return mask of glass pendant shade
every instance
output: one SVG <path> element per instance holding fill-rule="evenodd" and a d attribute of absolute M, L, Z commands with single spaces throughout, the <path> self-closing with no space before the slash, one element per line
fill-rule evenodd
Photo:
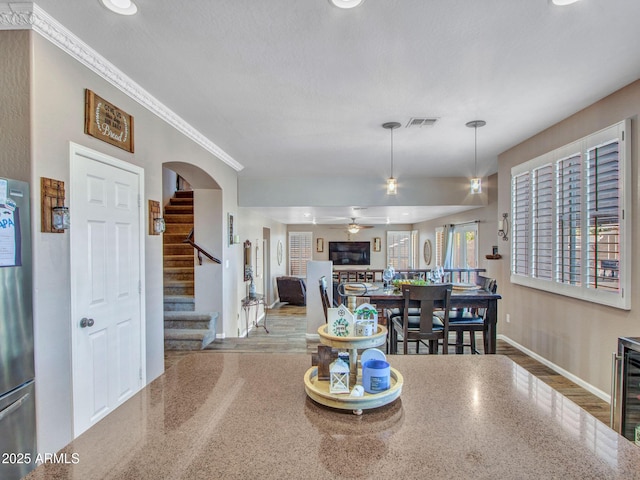
<path fill-rule="evenodd" d="M 396 195 L 397 193 L 397 181 L 395 178 L 391 177 L 387 179 L 387 184 L 386 191 L 387 195 Z"/>
<path fill-rule="evenodd" d="M 390 172 L 390 176 L 387 180 L 386 185 L 386 191 L 387 195 L 396 195 L 398 191 L 398 185 L 396 180 L 393 175 L 393 130 L 401 126 L 400 122 L 388 122 L 381 125 L 386 129 L 390 130 L 390 147 L 391 145 L 390 152 L 391 165 Z"/>
<path fill-rule="evenodd" d="M 482 192 L 481 178 L 477 174 L 477 128 L 485 126 L 486 122 L 482 120 L 475 120 L 470 122 L 466 123 L 466 126 L 470 128 L 474 128 L 474 176 L 470 180 L 470 194 L 478 194 Z"/>
<path fill-rule="evenodd" d="M 475 177 L 477 178 L 471 178 L 470 181 L 470 193 L 473 194 L 478 194 L 482 192 L 482 189 L 481 178 Z"/>

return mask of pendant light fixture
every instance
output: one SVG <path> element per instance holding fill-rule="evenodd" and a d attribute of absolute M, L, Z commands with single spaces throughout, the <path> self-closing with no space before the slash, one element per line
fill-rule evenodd
<path fill-rule="evenodd" d="M 481 178 L 477 174 L 477 128 L 485 126 L 486 122 L 482 120 L 469 121 L 471 122 L 466 123 L 466 126 L 470 128 L 474 128 L 475 139 L 474 158 L 474 173 L 473 178 L 470 179 L 470 194 L 478 194 L 482 192 Z"/>
<path fill-rule="evenodd" d="M 387 195 L 397 195 L 397 181 L 393 175 L 393 130 L 401 126 L 400 122 L 388 122 L 381 125 L 385 128 L 390 130 L 391 134 L 391 165 L 390 176 L 387 180 L 387 184 L 386 191 Z"/>

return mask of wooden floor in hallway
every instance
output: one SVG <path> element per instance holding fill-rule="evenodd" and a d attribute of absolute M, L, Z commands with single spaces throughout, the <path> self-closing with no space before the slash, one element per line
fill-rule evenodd
<path fill-rule="evenodd" d="M 274 308 L 268 309 L 267 322 L 268 333 L 263 329 L 263 320 L 258 327 L 253 327 L 250 331 L 248 337 L 238 338 L 218 339 L 199 352 L 187 351 L 165 351 L 165 368 L 168 369 L 185 355 L 221 352 L 302 353 L 312 354 L 319 343 L 306 340 L 306 307 L 293 306 L 286 304 L 277 304 Z M 608 425 L 610 416 L 609 404 L 551 369 L 502 340 L 497 341 L 497 354 L 504 355 L 577 404 L 599 420 Z M 419 352 L 426 355 L 426 347 Z M 454 353 L 451 348 L 449 353 Z"/>

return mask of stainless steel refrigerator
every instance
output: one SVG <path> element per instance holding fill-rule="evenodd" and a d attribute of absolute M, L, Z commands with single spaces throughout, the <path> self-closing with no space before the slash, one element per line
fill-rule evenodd
<path fill-rule="evenodd" d="M 32 305 L 32 270 L 29 185 L 24 182 L 0 178 L 0 456 L 0 479 L 19 479 L 35 467 L 36 451 L 35 413 L 34 351 Z"/>

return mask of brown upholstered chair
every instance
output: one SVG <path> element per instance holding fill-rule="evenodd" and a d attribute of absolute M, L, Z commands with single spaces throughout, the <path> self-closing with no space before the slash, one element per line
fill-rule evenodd
<path fill-rule="evenodd" d="M 428 341 L 429 353 L 434 354 L 438 352 L 438 340 L 442 340 L 444 354 L 448 354 L 449 313 L 452 288 L 451 284 L 425 285 L 424 286 L 408 285 L 402 285 L 404 301 L 402 316 L 393 317 L 390 327 L 390 353 L 397 353 L 398 334 L 402 334 L 403 350 L 404 355 L 408 353 L 408 341 L 416 342 L 416 349 L 418 353 L 419 343 Z M 418 301 L 420 310 L 418 316 L 410 315 L 410 305 Z M 443 310 L 442 318 L 435 315 L 435 310 Z"/>
<path fill-rule="evenodd" d="M 306 304 L 306 286 L 303 278 L 286 276 L 276 278 L 279 298 L 281 302 L 285 302 L 292 305 L 305 306 Z"/>

